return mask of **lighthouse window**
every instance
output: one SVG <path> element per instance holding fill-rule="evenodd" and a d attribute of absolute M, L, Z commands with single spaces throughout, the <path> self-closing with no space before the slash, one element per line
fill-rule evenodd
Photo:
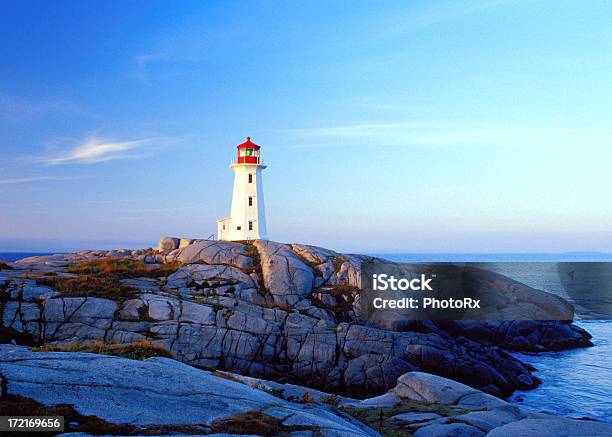
<path fill-rule="evenodd" d="M 248 183 L 252 183 L 253 181 L 253 176 L 254 175 L 250 174 L 248 176 Z"/>
<path fill-rule="evenodd" d="M 253 197 L 251 196 L 249 196 L 248 201 L 248 206 L 253 206 Z"/>
<path fill-rule="evenodd" d="M 240 231 L 241 230 L 241 226 L 237 226 L 237 230 Z"/>
<path fill-rule="evenodd" d="M 251 231 L 253 230 L 253 221 L 249 221 L 248 224 L 248 230 Z"/>

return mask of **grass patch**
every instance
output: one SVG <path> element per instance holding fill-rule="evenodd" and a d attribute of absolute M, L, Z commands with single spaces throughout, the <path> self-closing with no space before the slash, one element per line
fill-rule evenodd
<path fill-rule="evenodd" d="M 223 314 L 223 318 L 226 323 L 235 313 L 235 311 L 233 310 L 228 310 Z"/>
<path fill-rule="evenodd" d="M 213 433 L 240 434 L 252 434 L 262 436 L 289 436 L 291 432 L 308 430 L 316 433 L 320 432 L 319 427 L 298 425 L 286 426 L 282 424 L 282 420 L 260 411 L 252 410 L 234 416 L 217 420 L 213 422 L 211 426 Z"/>
<path fill-rule="evenodd" d="M 253 434 L 263 436 L 269 436 L 276 435 L 282 428 L 281 420 L 262 412 L 253 410 L 249 411 L 230 417 L 217 420 L 212 424 L 213 433 L 242 434 Z"/>
<path fill-rule="evenodd" d="M 117 356 L 137 360 L 144 360 L 153 357 L 162 357 L 173 358 L 173 356 L 166 350 L 157 346 L 152 345 L 149 340 L 142 340 L 137 342 L 125 344 L 108 343 L 99 341 L 88 343 L 75 342 L 66 344 L 45 344 L 39 347 L 33 348 L 34 351 L 43 352 L 86 352 L 99 354 Z"/>
<path fill-rule="evenodd" d="M 340 398 L 336 395 L 335 394 L 331 394 L 327 396 L 321 396 L 320 398 L 320 402 L 323 403 L 336 407 L 338 406 L 340 402 Z"/>
<path fill-rule="evenodd" d="M 330 291 L 330 294 L 335 297 L 340 297 L 344 295 L 349 295 L 351 296 L 356 293 L 359 292 L 359 288 L 355 286 L 353 286 L 346 284 L 338 284 L 340 285 L 333 286 Z"/>
<path fill-rule="evenodd" d="M 94 260 L 73 264 L 67 267 L 67 272 L 79 275 L 95 275 L 114 276 L 122 278 L 134 278 L 143 277 L 154 278 L 165 277 L 175 272 L 179 266 L 178 262 L 162 264 L 154 268 L 148 268 L 146 264 L 140 261 L 128 258 L 119 259 L 109 258 Z"/>
<path fill-rule="evenodd" d="M 265 385 L 263 382 L 259 381 L 254 381 L 248 384 L 252 388 L 263 391 L 273 396 L 277 397 L 281 399 L 285 399 L 284 394 L 285 389 L 281 387 L 277 388 L 273 388 Z"/>
<path fill-rule="evenodd" d="M 122 284 L 120 278 L 114 276 L 102 275 L 82 275 L 75 277 L 49 276 L 42 277 L 38 276 L 29 277 L 36 281 L 39 285 L 43 285 L 51 288 L 69 297 L 97 297 L 111 299 L 117 301 L 124 301 L 138 297 L 138 288 L 128 285 Z"/>
<path fill-rule="evenodd" d="M 57 275 L 33 276 L 31 278 L 41 285 L 47 286 L 69 297 L 95 297 L 106 298 L 118 301 L 124 301 L 138 297 L 138 288 L 122 283 L 122 279 L 143 277 L 152 278 L 166 277 L 177 270 L 178 263 L 163 264 L 156 268 L 150 269 L 142 262 L 131 259 L 121 259 L 103 258 L 105 259 L 94 260 L 73 264 L 67 267 L 66 272 L 77 275 L 77 277 L 65 277 Z"/>
<path fill-rule="evenodd" d="M 413 435 L 405 428 L 407 423 L 390 419 L 394 416 L 403 413 L 412 412 L 435 413 L 445 417 L 450 417 L 467 413 L 471 411 L 478 411 L 483 410 L 476 408 L 472 409 L 439 404 L 430 404 L 416 401 L 406 400 L 402 400 L 396 405 L 387 407 L 371 408 L 340 407 L 340 409 L 373 429 L 376 430 L 386 437 L 390 437 L 400 435 Z"/>
<path fill-rule="evenodd" d="M 257 248 L 254 244 L 250 243 L 245 244 L 245 249 L 247 253 L 253 260 L 253 267 L 249 269 L 242 269 L 244 272 L 249 274 L 254 273 L 257 275 L 258 283 L 258 294 L 265 298 L 270 297 L 270 292 L 266 289 L 263 277 L 263 272 L 261 262 L 261 258 L 259 252 Z"/>
<path fill-rule="evenodd" d="M 243 384 L 247 384 L 246 383 L 234 375 L 233 374 L 213 369 L 211 373 L 214 376 L 232 381 Z"/>
<path fill-rule="evenodd" d="M 334 267 L 334 273 L 339 273 L 343 264 L 347 261 L 348 261 L 346 257 L 340 256 L 333 256 L 331 260 Z"/>
<path fill-rule="evenodd" d="M 274 388 L 276 389 L 271 389 L 265 390 L 265 391 L 274 396 L 279 398 L 284 399 L 284 394 L 285 390 L 282 388 Z"/>
<path fill-rule="evenodd" d="M 273 298 L 269 298 L 271 299 L 266 299 L 266 301 L 262 303 L 261 303 L 257 305 L 264 308 L 275 309 L 280 309 L 284 311 L 290 312 L 294 309 L 293 308 L 289 303 L 277 303 L 273 301 Z"/>
<path fill-rule="evenodd" d="M 258 257 L 259 255 L 257 248 L 252 244 L 245 244 L 246 256 L 253 258 Z"/>
<path fill-rule="evenodd" d="M 317 402 L 314 397 L 310 392 L 306 391 L 307 392 L 304 392 L 302 396 L 290 396 L 286 399 L 291 402 L 303 404 L 313 404 L 317 403 Z"/>

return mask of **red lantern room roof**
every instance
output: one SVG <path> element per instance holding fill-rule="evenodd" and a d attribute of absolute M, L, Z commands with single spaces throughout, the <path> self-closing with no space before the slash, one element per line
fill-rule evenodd
<path fill-rule="evenodd" d="M 247 137 L 245 142 L 237 146 L 237 157 L 236 164 L 255 164 L 260 165 L 260 146 L 252 142 L 251 141 L 250 137 Z"/>
<path fill-rule="evenodd" d="M 259 150 L 260 148 L 260 146 L 252 142 L 250 137 L 246 137 L 246 141 L 242 143 L 237 146 L 238 149 L 253 148 L 251 149 Z"/>

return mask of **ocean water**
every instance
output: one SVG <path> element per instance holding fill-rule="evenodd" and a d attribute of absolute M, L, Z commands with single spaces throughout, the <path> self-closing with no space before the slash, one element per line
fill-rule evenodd
<path fill-rule="evenodd" d="M 534 366 L 538 370 L 534 373 L 543 381 L 537 389 L 516 392 L 509 400 L 514 403 L 534 410 L 577 418 L 586 417 L 603 421 L 612 422 L 612 320 L 577 320 L 577 324 L 587 330 L 593 337 L 594 347 L 557 352 L 530 354 L 512 353 L 519 359 Z M 559 270 L 554 265 L 558 262 L 612 262 L 612 254 L 590 253 L 568 253 L 561 254 L 372 254 L 392 261 L 413 263 L 426 262 L 486 262 L 486 268 L 535 288 L 543 290 L 571 300 L 561 282 Z M 594 314 L 590 309 L 575 304 L 577 317 L 590 317 Z"/>
<path fill-rule="evenodd" d="M 32 252 L 0 252 L 0 260 L 12 262 L 16 261 L 20 259 L 32 256 L 38 256 L 49 255 L 52 253 Z"/>
<path fill-rule="evenodd" d="M 592 334 L 594 346 L 589 348 L 534 354 L 513 354 L 519 359 L 532 365 L 539 370 L 534 374 L 542 380 L 542 384 L 534 390 L 515 392 L 509 400 L 514 403 L 535 410 L 577 418 L 589 417 L 604 421 L 612 422 L 612 321 L 597 321 L 587 320 L 576 323 Z"/>

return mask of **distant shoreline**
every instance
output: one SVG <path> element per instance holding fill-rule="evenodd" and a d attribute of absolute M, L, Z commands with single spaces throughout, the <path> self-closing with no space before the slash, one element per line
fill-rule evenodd
<path fill-rule="evenodd" d="M 434 263 L 439 262 L 537 262 L 612 262 L 612 253 L 594 252 L 571 252 L 549 253 L 516 253 L 512 252 L 502 253 L 490 253 L 484 252 L 482 253 L 368 253 L 367 255 L 375 256 L 396 262 L 417 262 L 415 263 L 428 262 Z"/>
<path fill-rule="evenodd" d="M 549 253 L 515 253 L 511 252 L 505 253 L 416 253 L 406 252 L 404 253 L 367 253 L 366 255 L 374 256 L 397 262 L 413 262 L 417 263 L 428 262 L 612 262 L 612 253 L 594 252 L 571 252 Z M 76 252 L 81 249 L 76 250 L 56 251 L 0 251 L 0 260 L 11 262 L 24 258 L 34 256 L 42 256 L 60 253 L 67 253 Z"/>

